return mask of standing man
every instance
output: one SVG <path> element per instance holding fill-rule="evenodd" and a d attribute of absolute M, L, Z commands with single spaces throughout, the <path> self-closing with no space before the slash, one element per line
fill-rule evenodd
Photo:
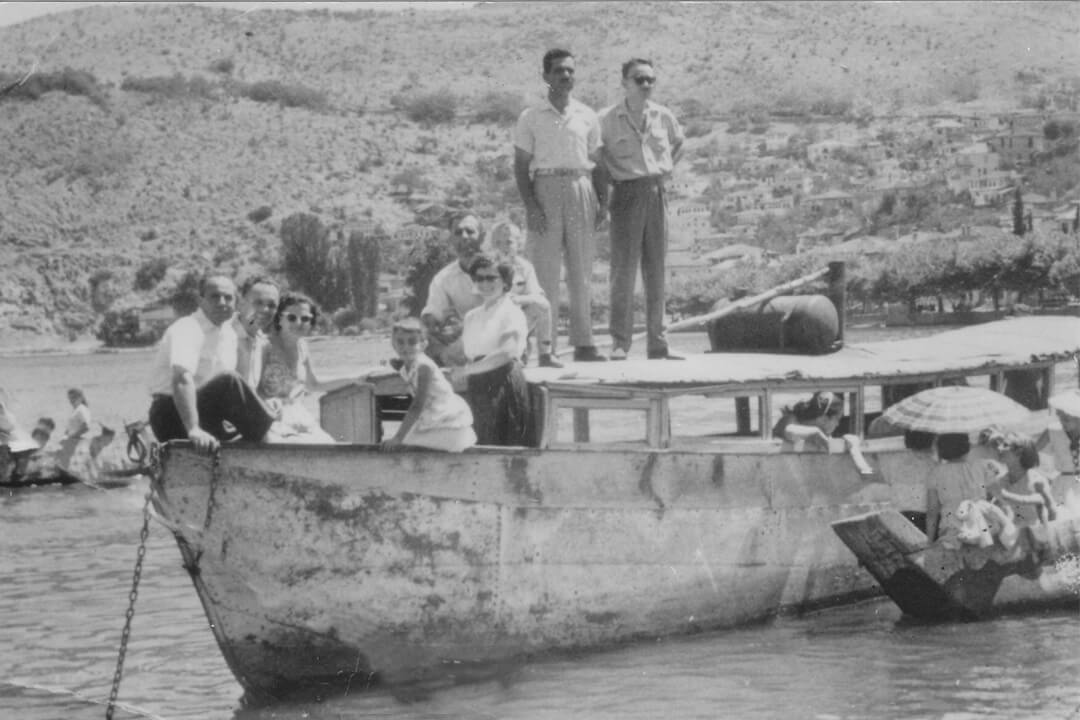
<path fill-rule="evenodd" d="M 427 353 L 441 366 L 463 365 L 466 361 L 461 340 L 464 315 L 470 310 L 482 304 L 483 298 L 476 290 L 468 269 L 474 257 L 481 253 L 485 238 L 484 228 L 478 217 L 470 213 L 453 217 L 450 223 L 457 259 L 440 269 L 430 282 L 427 301 L 421 313 L 421 319 L 427 331 L 428 341 Z"/>
<path fill-rule="evenodd" d="M 569 96 L 574 86 L 575 61 L 570 51 L 552 48 L 543 56 L 543 77 L 548 89 L 546 101 L 522 112 L 514 132 L 516 183 L 526 210 L 527 228 L 526 252 L 535 267 L 540 284 L 556 311 L 559 305 L 560 260 L 564 258 L 570 305 L 570 343 L 575 346 L 574 361 L 604 361 L 593 343 L 591 325 L 591 303 L 589 283 L 595 250 L 593 234 L 602 220 L 606 189 L 598 172 L 596 161 L 601 142 L 599 121 L 593 110 Z"/>
<path fill-rule="evenodd" d="M 235 372 L 237 360 L 237 336 L 231 320 L 236 306 L 236 290 L 233 281 L 224 275 L 213 274 L 200 281 L 199 308 L 192 314 L 176 320 L 166 331 L 160 343 L 152 366 L 151 385 L 152 401 L 149 412 L 150 425 L 159 442 L 188 438 L 199 452 L 210 453 L 218 448 L 220 441 L 233 435 L 225 426 L 226 421 L 246 440 L 263 440 L 274 419 L 251 387 Z"/>
<path fill-rule="evenodd" d="M 684 359 L 670 352 L 664 332 L 665 292 L 665 259 L 668 237 L 664 183 L 680 157 L 685 135 L 671 110 L 650 100 L 658 76 L 650 60 L 635 58 L 623 64 L 621 77 L 626 99 L 602 112 L 600 119 L 602 135 L 601 162 L 614 187 L 611 199 L 611 259 L 610 332 L 613 344 L 611 360 L 625 360 L 631 345 L 633 326 L 633 298 L 637 269 L 640 264 L 645 293 L 647 341 L 647 358 Z"/>
<path fill-rule="evenodd" d="M 241 287 L 241 294 L 238 311 L 232 321 L 238 340 L 237 374 L 253 388 L 257 388 L 261 378 L 263 354 L 267 341 L 266 331 L 273 319 L 280 297 L 280 289 L 273 280 L 262 276 L 255 276 L 247 280 Z"/>

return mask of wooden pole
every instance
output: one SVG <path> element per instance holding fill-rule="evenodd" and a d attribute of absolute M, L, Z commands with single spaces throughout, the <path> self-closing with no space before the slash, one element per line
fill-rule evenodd
<path fill-rule="evenodd" d="M 723 307 L 705 314 L 684 319 L 671 324 L 666 330 L 670 332 L 698 326 L 740 310 L 772 299 L 789 291 L 818 280 L 830 274 L 830 268 L 824 268 L 756 295 L 743 298 Z M 574 351 L 573 346 L 558 351 L 555 355 L 562 356 Z M 647 336 L 646 331 L 632 335 L 632 340 L 639 340 Z M 602 347 L 611 347 L 611 340 L 602 345 Z"/>

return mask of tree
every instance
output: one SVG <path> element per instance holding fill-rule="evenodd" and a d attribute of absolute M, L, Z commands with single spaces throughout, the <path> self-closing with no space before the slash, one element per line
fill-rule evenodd
<path fill-rule="evenodd" d="M 403 302 L 411 315 L 418 316 L 426 304 L 431 280 L 440 269 L 456 258 L 456 254 L 445 234 L 432 228 L 432 232 L 423 234 L 415 239 L 406 258 L 407 269 L 404 282 L 407 292 Z"/>
<path fill-rule="evenodd" d="M 1025 218 L 1024 207 L 1020 188 L 1018 185 L 1014 193 L 1014 200 L 1012 212 L 1013 220 L 1013 233 L 1018 236 L 1023 236 L 1027 230 L 1027 226 Z"/>
<path fill-rule="evenodd" d="M 307 293 L 326 310 L 330 312 L 351 304 L 351 298 L 347 259 L 343 248 L 344 242 L 340 231 L 333 233 L 314 215 L 306 213 L 296 213 L 283 220 L 280 231 L 283 247 L 283 262 L 285 275 L 291 285 Z"/>
<path fill-rule="evenodd" d="M 350 235 L 348 241 L 348 255 L 352 296 L 355 308 L 360 318 L 375 317 L 378 311 L 378 291 L 380 267 L 380 246 L 384 241 L 386 234 L 381 225 L 363 230 L 354 230 Z"/>

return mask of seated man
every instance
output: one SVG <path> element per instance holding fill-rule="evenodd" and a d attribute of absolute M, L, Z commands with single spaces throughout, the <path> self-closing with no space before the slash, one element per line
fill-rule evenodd
<path fill-rule="evenodd" d="M 233 430 L 225 426 L 227 422 L 244 440 L 262 440 L 274 420 L 255 392 L 236 372 L 238 342 L 232 319 L 236 303 L 236 289 L 232 280 L 222 275 L 209 275 L 200 282 L 199 308 L 192 314 L 177 320 L 167 329 L 159 345 L 152 369 L 151 388 L 153 399 L 149 413 L 150 426 L 159 441 L 189 439 L 198 451 L 207 454 L 217 449 L 220 441 L 233 436 Z"/>
<path fill-rule="evenodd" d="M 458 258 L 440 270 L 431 281 L 426 305 L 421 312 L 421 319 L 427 331 L 428 339 L 427 354 L 442 366 L 463 365 L 466 360 L 462 348 L 462 320 L 467 312 L 482 303 L 482 298 L 476 291 L 467 269 L 475 256 L 480 254 L 484 241 L 484 230 L 480 221 L 473 213 L 456 216 L 451 222 L 451 229 Z"/>

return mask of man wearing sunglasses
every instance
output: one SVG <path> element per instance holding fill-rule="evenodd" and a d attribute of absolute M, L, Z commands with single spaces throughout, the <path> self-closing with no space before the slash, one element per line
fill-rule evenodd
<path fill-rule="evenodd" d="M 535 268 L 540 285 L 554 308 L 559 306 L 560 266 L 565 258 L 566 280 L 570 302 L 570 343 L 575 346 L 574 361 L 601 361 L 607 359 L 598 353 L 592 338 L 590 279 L 595 249 L 593 235 L 603 216 L 599 181 L 596 160 L 600 145 L 600 128 L 595 111 L 570 96 L 574 86 L 575 62 L 571 52 L 561 49 L 551 49 L 543 56 L 542 68 L 548 96 L 539 105 L 525 109 L 518 120 L 514 133 L 516 183 L 526 211 L 527 226 L 526 253 Z"/>
<path fill-rule="evenodd" d="M 485 229 L 479 218 L 471 213 L 456 216 L 451 219 L 450 226 L 457 259 L 442 268 L 433 278 L 429 285 L 427 302 L 421 313 L 421 319 L 427 331 L 428 339 L 427 354 L 441 366 L 454 366 L 463 364 L 466 360 L 462 347 L 462 320 L 468 311 L 480 305 L 483 299 L 476 291 L 468 269 L 474 258 L 480 254 L 485 242 Z"/>
<path fill-rule="evenodd" d="M 640 264 L 645 292 L 647 355 L 650 359 L 683 359 L 669 351 L 664 332 L 665 293 L 665 258 L 668 236 L 664 182 L 679 159 L 685 137 L 681 127 L 671 110 L 650 100 L 658 77 L 651 60 L 633 58 L 622 65 L 623 101 L 601 112 L 600 119 L 602 138 L 600 161 L 613 186 L 610 208 L 611 221 L 610 230 L 611 245 L 610 330 L 613 346 L 611 360 L 624 360 L 630 350 L 633 328 L 633 298 L 637 269 Z"/>

